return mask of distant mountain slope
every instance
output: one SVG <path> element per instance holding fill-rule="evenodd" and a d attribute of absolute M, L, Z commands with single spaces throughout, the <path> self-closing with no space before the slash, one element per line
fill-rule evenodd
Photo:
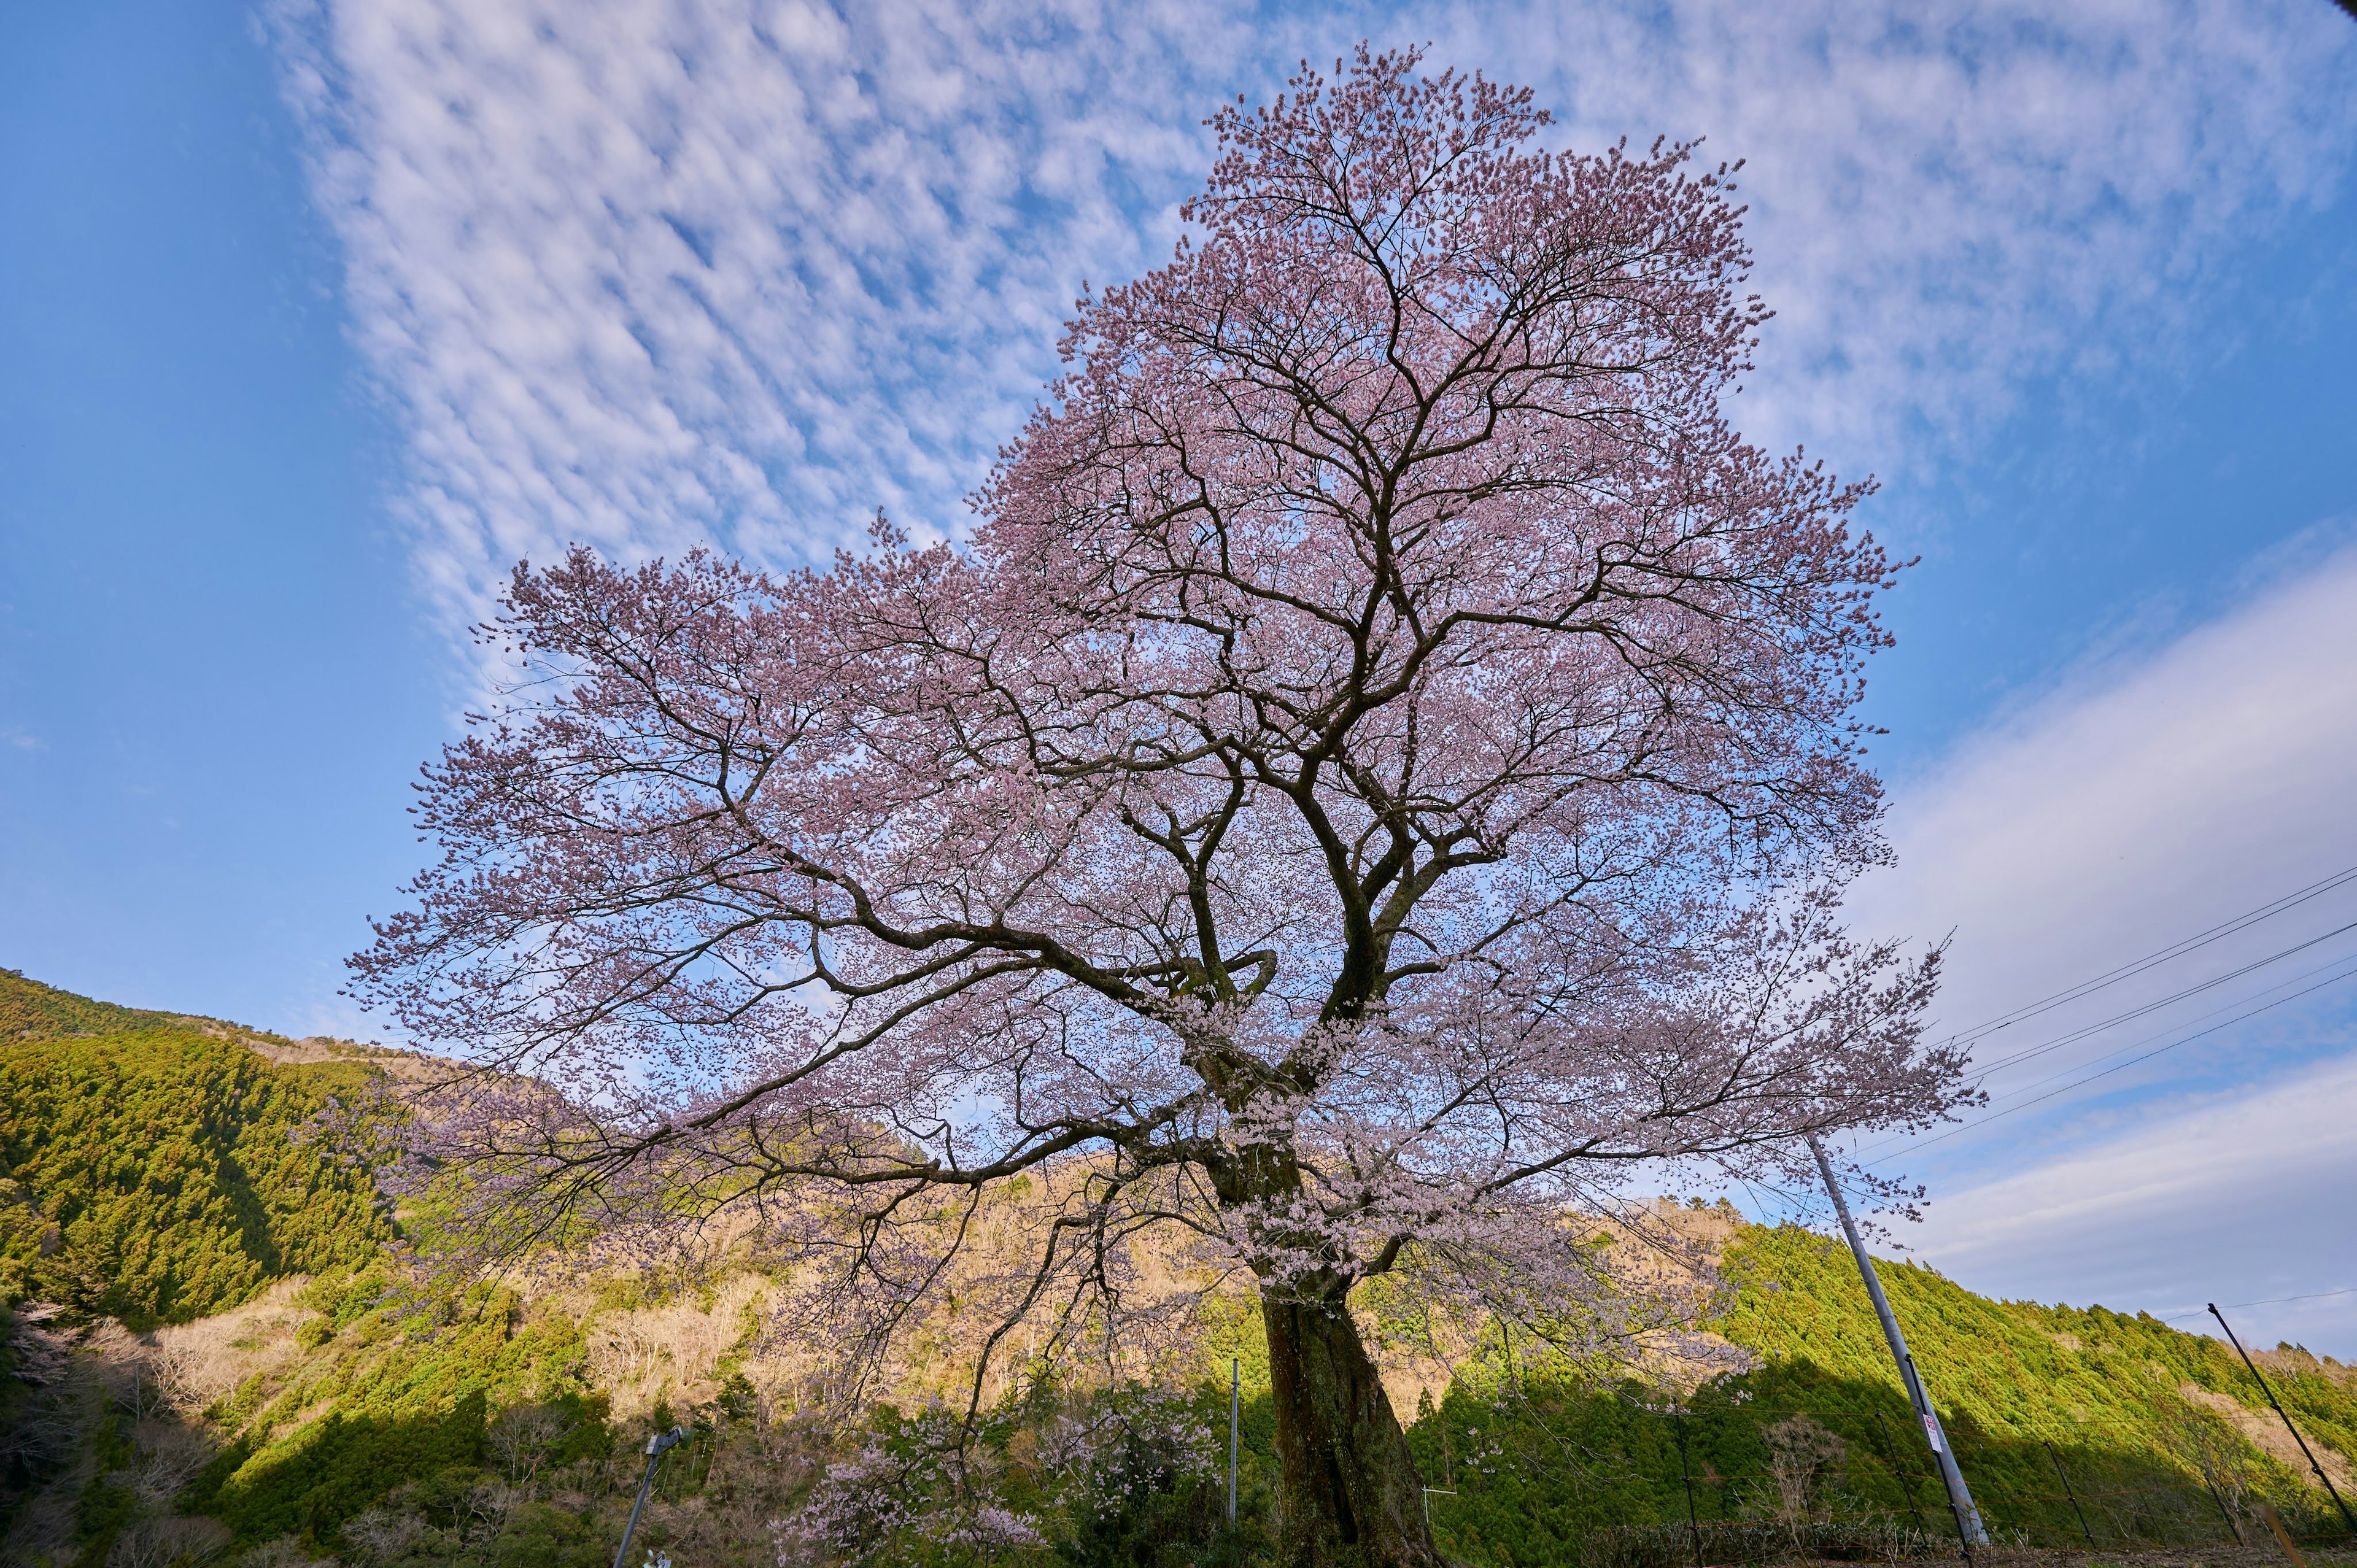
<path fill-rule="evenodd" d="M 74 994 L 27 978 L 19 971 L 0 969 L 0 1042 L 17 1038 L 44 1039 L 107 1035 L 173 1023 L 171 1015 L 129 1008 Z"/>
<path fill-rule="evenodd" d="M 11 1037 L 0 1036 L 0 1298 L 55 1301 L 78 1316 L 115 1317 L 136 1330 L 160 1321 L 185 1321 L 232 1307 L 277 1277 L 366 1261 L 393 1232 L 370 1179 L 307 1133 L 311 1122 L 336 1090 L 356 1089 L 370 1070 L 361 1061 L 286 1066 L 265 1058 L 227 1026 L 113 1006 L 5 974 Z M 253 1043 L 293 1048 L 266 1036 Z"/>

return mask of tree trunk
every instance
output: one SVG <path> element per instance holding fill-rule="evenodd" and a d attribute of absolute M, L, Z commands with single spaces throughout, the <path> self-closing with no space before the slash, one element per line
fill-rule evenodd
<path fill-rule="evenodd" d="M 1442 1562 L 1426 1527 L 1421 1482 L 1401 1427 L 1343 1301 L 1287 1299 L 1264 1288 L 1263 1305 L 1269 1350 L 1282 1486 L 1282 1560 L 1293 1568 L 1437 1568 Z"/>

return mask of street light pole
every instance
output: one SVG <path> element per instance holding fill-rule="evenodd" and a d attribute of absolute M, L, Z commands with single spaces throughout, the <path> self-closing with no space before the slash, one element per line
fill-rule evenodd
<path fill-rule="evenodd" d="M 644 1451 L 647 1456 L 646 1468 L 620 1543 L 613 1561 L 613 1568 L 626 1568 L 625 1561 L 643 1509 L 649 1497 L 656 1470 L 664 1453 L 692 1434 L 688 1427 L 678 1427 L 668 1433 L 649 1437 Z"/>

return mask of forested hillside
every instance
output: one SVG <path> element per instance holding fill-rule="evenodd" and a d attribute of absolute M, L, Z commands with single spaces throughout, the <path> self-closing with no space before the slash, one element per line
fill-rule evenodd
<path fill-rule="evenodd" d="M 274 1278 L 367 1260 L 392 1231 L 371 1180 L 313 1134 L 313 1120 L 334 1092 L 357 1089 L 368 1071 L 360 1062 L 282 1066 L 256 1053 L 241 1030 L 91 1003 L 0 972 L 0 1014 L 26 1026 L 0 1047 L 0 1294 L 57 1303 L 80 1315 L 114 1317 L 135 1331 L 233 1307 Z"/>
<path fill-rule="evenodd" d="M 51 1039 L 116 1033 L 173 1022 L 172 1015 L 124 1007 L 77 995 L 31 980 L 14 970 L 0 970 L 0 1041 L 21 1039 Z"/>
<path fill-rule="evenodd" d="M 1727 1249 L 1724 1265 L 1742 1287 L 1719 1332 L 1760 1359 L 1755 1369 L 1682 1392 L 1600 1378 L 1491 1342 L 1461 1372 L 1444 1402 L 1410 1433 L 1425 1471 L 1458 1481 L 1458 1497 L 1435 1498 L 1435 1523 L 1468 1558 L 1519 1563 L 1574 1561 L 1583 1535 L 1635 1526 L 1662 1526 L 1669 1553 L 1690 1562 L 1689 1531 L 1737 1542 L 1791 1520 L 1824 1528 L 1869 1522 L 1953 1541 L 1943 1493 L 1846 1248 L 1803 1230 L 1745 1228 Z M 1878 1269 L 1987 1523 L 2003 1540 L 2104 1546 L 2226 1539 L 2233 1530 L 2266 1531 L 2251 1510 L 2269 1500 L 2319 1541 L 2347 1534 L 2250 1374 L 2226 1345 L 2139 1314 L 1988 1300 L 1925 1267 L 1883 1261 Z M 2262 1356 L 2270 1380 L 2346 1491 L 2357 1446 L 2357 1370 L 2287 1347 Z"/>
<path fill-rule="evenodd" d="M 562 1288 L 431 1287 L 404 1274 L 385 1247 L 397 1228 L 366 1176 L 317 1133 L 317 1112 L 380 1069 L 357 1051 L 286 1063 L 296 1044 L 211 1023 L 113 1009 L 0 973 L 7 1018 L 33 1020 L 0 1047 L 0 1287 L 16 1308 L 0 1387 L 0 1558 L 33 1564 L 227 1561 L 587 1567 L 608 1562 L 650 1434 L 684 1421 L 696 1434 L 667 1467 L 641 1539 L 688 1563 L 1247 1563 L 1265 1537 L 1275 1474 L 1265 1359 L 1249 1305 L 1199 1326 L 1199 1379 L 1156 1390 L 1018 1375 L 996 1393 L 958 1485 L 933 1442 L 946 1418 L 927 1402 L 957 1370 L 938 1361 L 861 1410 L 837 1404 L 822 1359 L 764 1330 L 770 1282 L 751 1272 L 687 1282 L 635 1276 Z M 1671 1568 L 1810 1551 L 1846 1555 L 1950 1550 L 1944 1501 L 1846 1250 L 1806 1231 L 1746 1227 L 1710 1217 L 1738 1292 L 1716 1331 L 1758 1358 L 1751 1370 L 1697 1381 L 1658 1360 L 1650 1378 L 1549 1355 L 1529 1336 L 1483 1326 L 1407 1417 L 1442 1543 L 1465 1563 Z M 2005 1541 L 2111 1548 L 2255 1534 L 2266 1502 L 2317 1544 L 2338 1527 L 2245 1369 L 2222 1345 L 2136 1314 L 1989 1301 L 1923 1267 L 1887 1264 L 1883 1273 L 1991 1528 Z M 2342 1478 L 2357 1448 L 2357 1372 L 2286 1347 L 2263 1358 L 2287 1406 Z M 1242 1529 L 1224 1528 L 1228 1357 L 1243 1363 Z"/>

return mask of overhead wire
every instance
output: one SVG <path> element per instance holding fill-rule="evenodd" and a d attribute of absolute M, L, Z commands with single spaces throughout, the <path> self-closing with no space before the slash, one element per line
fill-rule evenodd
<path fill-rule="evenodd" d="M 2127 1068 L 2147 1060 L 2343 980 L 2357 976 L 2357 963 L 2339 972 L 2222 1022 L 2181 1037 L 2154 1050 L 2116 1064 L 2040 1096 L 2016 1103 L 1934 1135 L 1911 1142 L 1880 1159 L 1862 1162 L 1867 1165 L 1877 1165 L 1983 1126 L 1994 1121 L 2055 1098 Z"/>
<path fill-rule="evenodd" d="M 2357 878 L 2355 865 L 2131 961 L 1949 1036 L 1948 1044 L 1973 1044 L 1988 1035 L 2039 1015 L 2192 951 L 2325 894 Z"/>
<path fill-rule="evenodd" d="M 1995 1073 L 2176 1004 L 2255 972 L 2357 929 L 2355 920 L 2313 938 L 2291 945 L 2224 973 L 2184 988 L 2173 993 L 2079 1027 L 2055 1038 L 1986 1064 L 1976 1064 L 1976 1071 L 1983 1079 Z"/>
<path fill-rule="evenodd" d="M 2357 866 L 2352 866 L 2126 964 L 1951 1036 L 1949 1044 L 1970 1044 L 2201 949 L 2357 879 Z M 2046 1094 L 2021 1101 L 1932 1136 L 1912 1141 L 1877 1160 L 1858 1157 L 1894 1142 L 1888 1139 L 1852 1154 L 1861 1166 L 1877 1165 L 2051 1100 L 2357 975 L 2346 953 L 2253 994 L 2260 995 L 2330 970 L 2338 972 L 2131 1058 L 2079 1078 Z M 1980 1067 L 1980 1079 L 2245 976 L 2357 929 L 2354 920 L 2223 973 Z M 2357 1294 L 2357 1285 L 2322 1292 L 2230 1305 L 2233 1308 L 2283 1304 Z M 2098 1063 L 2169 1034 L 2182 1025 L 2160 1031 L 2093 1059 Z M 2016 1096 L 2081 1070 L 2074 1067 L 2008 1092 Z M 2202 1016 L 2210 1019 L 2237 1004 L 2231 1003 Z"/>
<path fill-rule="evenodd" d="M 2279 1298 L 2267 1298 L 2257 1301 L 2224 1304 L 2224 1308 L 2230 1310 L 2245 1307 L 2281 1304 L 2327 1298 L 2357 1294 L 2357 1285 Z M 2208 1308 L 2198 1308 L 2173 1315 L 2163 1315 L 2160 1321 L 2170 1322 L 2209 1316 Z"/>
<path fill-rule="evenodd" d="M 2295 984 L 2348 962 L 2354 954 L 2344 953 L 2208 1012 L 2166 1026 L 2120 1047 L 2045 1078 L 2007 1090 L 2001 1098 L 2010 1098 L 2055 1080 L 2055 1079 L 2144 1046 L 2182 1028 L 2210 1020 L 2277 989 Z"/>
<path fill-rule="evenodd" d="M 1949 1037 L 1951 1043 L 1971 1043 L 2194 951 L 2357 880 L 2357 867 L 2352 865 L 2124 964 Z M 1977 1080 L 1984 1083 L 1994 1074 L 2237 980 L 2357 929 L 2355 920 L 2148 1003 L 2143 1004 L 1976 1068 Z M 1907 1143 L 1899 1153 L 1928 1145 L 2050 1100 L 2357 973 L 2352 970 L 2287 994 L 2142 1055 L 2080 1079 L 2050 1093 L 2020 1101 L 1932 1136 Z M 2015 1096 L 2161 1037 L 2180 1025 L 2151 1034 L 2088 1062 L 2007 1092 Z M 2345 962 L 2345 954 L 2276 984 L 2292 984 Z M 1898 1139 L 1886 1139 L 1857 1152 L 1860 1155 L 1891 1146 Z M 2223 1006 L 2191 1022 L 2216 1017 Z M 1884 1164 L 1896 1155 L 1866 1163 Z"/>

